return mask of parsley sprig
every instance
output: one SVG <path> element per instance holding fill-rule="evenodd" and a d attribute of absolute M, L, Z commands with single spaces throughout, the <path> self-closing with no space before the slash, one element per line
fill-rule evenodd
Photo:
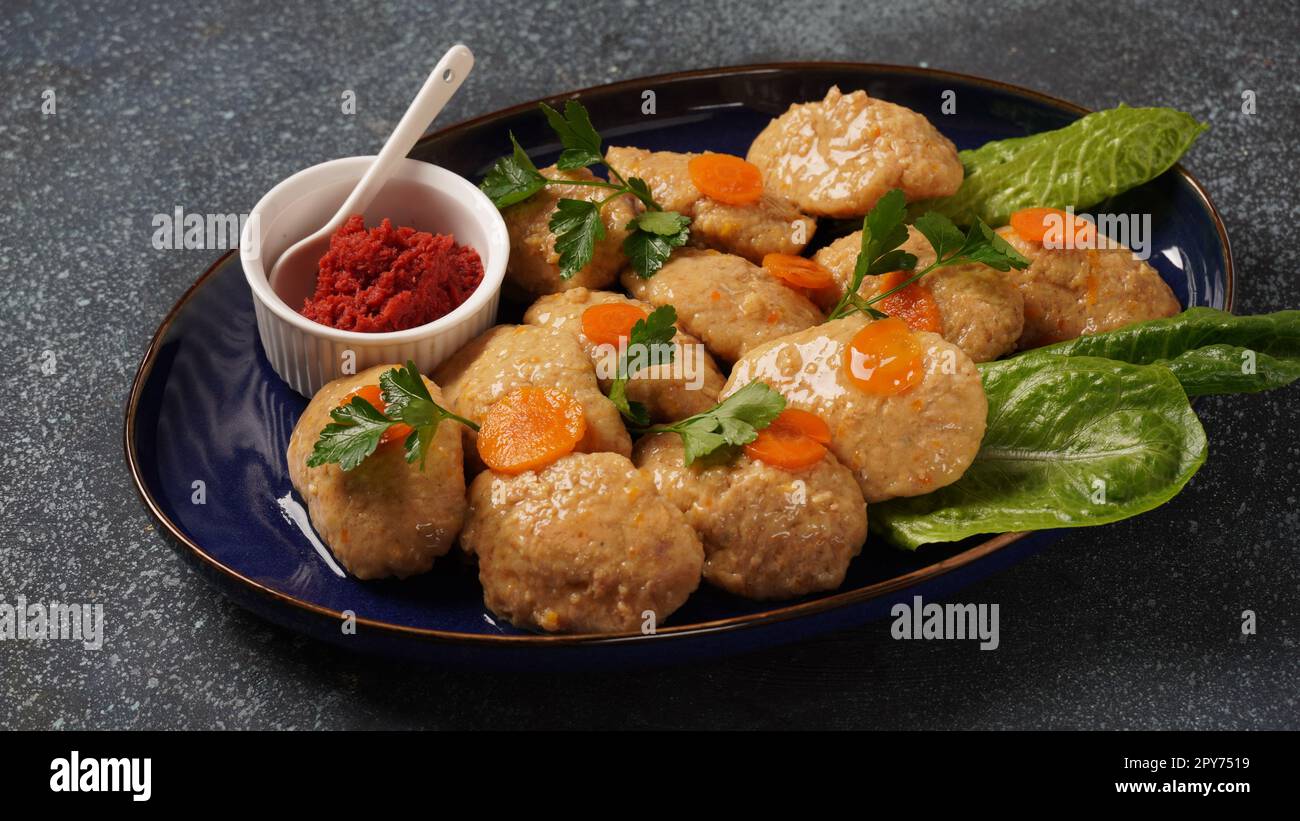
<path fill-rule="evenodd" d="M 644 427 L 650 424 L 648 412 L 643 403 L 629 400 L 626 393 L 627 380 L 642 368 L 633 368 L 633 364 L 643 364 L 645 360 L 668 364 L 672 363 L 675 353 L 673 342 L 676 332 L 676 312 L 674 306 L 666 305 L 655 309 L 647 317 L 636 322 L 630 332 L 627 343 L 619 358 L 615 379 L 611 383 L 608 395 L 625 419 L 636 426 Z"/>
<path fill-rule="evenodd" d="M 561 198 L 547 226 L 555 235 L 561 276 L 568 280 L 592 260 L 595 244 L 607 236 L 600 210 L 611 200 L 628 193 L 639 200 L 645 209 L 626 225 L 629 234 L 623 243 L 623 250 L 634 270 L 644 279 L 654 275 L 666 261 L 674 248 L 683 246 L 689 237 L 690 219 L 676 212 L 664 211 L 654 199 L 647 183 L 641 177 L 626 178 L 604 160 L 601 137 L 592 125 L 587 110 L 578 101 L 568 100 L 562 113 L 544 103 L 539 104 L 548 123 L 559 138 L 563 149 L 556 164 L 558 170 L 574 170 L 599 165 L 607 169 L 609 180 L 573 180 L 548 178 L 542 175 L 511 133 L 512 154 L 497 161 L 479 186 L 500 210 L 526 200 L 548 185 L 574 185 L 608 189 L 612 193 L 597 202 Z"/>
<path fill-rule="evenodd" d="M 683 441 L 685 463 L 689 465 L 699 458 L 726 459 L 734 455 L 736 448 L 755 440 L 759 430 L 766 428 L 785 409 L 786 401 L 782 395 L 763 382 L 751 382 L 711 409 L 672 423 L 649 428 L 645 433 L 670 432 L 677 433 Z"/>
<path fill-rule="evenodd" d="M 423 470 L 427 453 L 440 423 L 445 419 L 450 419 L 477 431 L 479 427 L 476 423 L 453 413 L 434 402 L 415 364 L 409 360 L 405 366 L 385 371 L 380 377 L 381 396 L 386 406 L 383 412 L 361 396 L 354 396 L 349 403 L 333 409 L 330 414 L 332 421 L 323 428 L 307 462 L 308 466 L 314 467 L 337 462 L 344 471 L 352 470 L 375 451 L 385 433 L 396 424 L 403 424 L 413 429 L 404 442 L 406 462 L 413 463 L 418 459 Z"/>
<path fill-rule="evenodd" d="M 928 274 L 943 267 L 979 262 L 1004 272 L 1012 268 L 1023 269 L 1030 263 L 979 218 L 964 235 L 950 219 L 936 212 L 926 212 L 912 223 L 925 237 L 935 252 L 935 261 L 916 271 L 916 256 L 898 248 L 907 240 L 905 197 L 901 190 L 893 189 L 880 199 L 864 219 L 861 246 L 851 284 L 827 317 L 828 321 L 845 316 L 857 310 L 878 319 L 886 316 L 873 306 Z M 911 275 L 896 286 L 869 298 L 857 293 L 866 276 L 874 276 L 896 270 L 912 271 Z"/>

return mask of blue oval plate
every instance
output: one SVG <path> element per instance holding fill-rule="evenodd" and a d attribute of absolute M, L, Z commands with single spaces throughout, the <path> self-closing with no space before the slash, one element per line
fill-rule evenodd
<path fill-rule="evenodd" d="M 273 374 L 259 343 L 251 299 L 236 253 L 231 252 L 205 271 L 160 324 L 135 377 L 126 411 L 125 444 L 128 465 L 145 505 L 201 571 L 241 604 L 271 620 L 347 647 L 453 664 L 516 668 L 585 668 L 669 663 L 785 642 L 879 617 L 895 602 L 918 594 L 937 598 L 1014 562 L 1051 539 L 1052 534 L 1006 534 L 906 552 L 871 544 L 854 563 L 840 591 L 775 605 L 744 601 L 705 586 L 654 635 L 534 635 L 498 623 L 484 607 L 475 572 L 452 554 L 425 577 L 399 582 L 360 582 L 344 576 L 312 535 L 293 496 L 284 458 L 289 435 L 306 402 Z M 923 113 L 963 150 L 993 140 L 1061 127 L 1087 112 L 1078 106 L 1010 85 L 936 70 L 868 64 L 813 63 L 748 66 L 658 76 L 602 86 L 551 99 L 552 104 L 576 95 L 608 142 L 658 150 L 744 152 L 762 127 L 791 103 L 820 99 L 832 83 L 898 103 Z M 1203 188 L 1179 166 L 1146 185 L 1098 207 L 1099 211 L 1153 215 L 1152 261 L 1185 304 L 1230 308 L 1233 282 L 1230 250 L 1222 223 Z M 542 166 L 560 150 L 533 101 L 447 128 L 424 139 L 411 154 L 477 180 L 507 148 L 510 131 Z M 956 91 L 958 114 L 941 114 L 942 94 Z M 505 305 L 502 320 L 516 319 L 522 307 Z M 655 114 L 642 113 L 651 98 Z M 344 629 L 354 615 L 355 631 Z"/>

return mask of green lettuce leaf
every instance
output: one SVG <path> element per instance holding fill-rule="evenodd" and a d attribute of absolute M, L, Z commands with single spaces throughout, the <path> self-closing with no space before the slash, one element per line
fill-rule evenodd
<path fill-rule="evenodd" d="M 936 210 L 961 225 L 969 225 L 979 218 L 993 226 L 1006 225 L 1012 213 L 1022 208 L 1041 206 L 1083 210 L 1159 176 L 1178 161 L 1200 133 L 1209 128 L 1190 115 L 1171 108 L 1134 108 L 1123 106 L 1090 114 L 1062 129 L 987 143 L 979 148 L 960 152 L 966 178 L 954 196 L 915 203 L 910 210 L 913 215 Z"/>
<path fill-rule="evenodd" d="M 1097 525 L 1116 521 L 1153 509 L 1176 495 L 1205 460 L 1207 438 L 1179 383 L 1167 368 L 1092 357 L 1040 354 L 984 364 L 981 369 L 989 405 L 988 429 L 974 462 L 959 481 L 924 496 L 893 500 L 870 506 L 871 528 L 898 545 L 913 549 L 925 543 L 953 541 L 977 534 Z"/>
<path fill-rule="evenodd" d="M 1169 318 L 1145 321 L 1100 334 L 1085 336 L 1022 354 L 1024 358 L 1043 354 L 1102 357 L 1138 364 L 1160 364 L 1172 371 L 1189 396 L 1257 392 L 1285 386 L 1300 377 L 1300 310 L 1287 310 L 1264 315 L 1238 316 L 1217 309 L 1196 307 Z"/>

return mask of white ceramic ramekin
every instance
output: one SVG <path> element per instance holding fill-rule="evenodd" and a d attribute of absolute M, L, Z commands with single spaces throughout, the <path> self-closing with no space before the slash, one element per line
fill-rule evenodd
<path fill-rule="evenodd" d="M 457 243 L 475 248 L 484 264 L 484 279 L 468 300 L 438 320 L 409 330 L 381 333 L 342 331 L 311 321 L 298 312 L 309 292 L 277 294 L 267 279 L 275 261 L 290 245 L 325 225 L 375 158 L 349 157 L 309 167 L 280 182 L 261 199 L 250 214 L 241 243 L 241 262 L 253 295 L 259 335 L 272 368 L 296 391 L 309 397 L 334 378 L 375 365 L 413 360 L 425 374 L 494 323 L 510 246 L 505 223 L 492 202 L 472 183 L 446 169 L 408 158 L 363 214 L 368 228 L 386 217 L 396 226 L 409 226 L 432 233 L 453 234 Z"/>

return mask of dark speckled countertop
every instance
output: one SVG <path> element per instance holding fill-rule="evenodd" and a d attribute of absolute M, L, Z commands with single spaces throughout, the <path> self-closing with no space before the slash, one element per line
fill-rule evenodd
<path fill-rule="evenodd" d="M 7 443 L 0 457 L 0 598 L 103 602 L 108 636 L 98 653 L 71 642 L 0 644 L 0 726 L 28 728 L 849 727 L 858 728 L 1300 728 L 1300 564 L 1297 560 L 1299 389 L 1198 403 L 1211 443 L 1210 463 L 1175 501 L 1139 519 L 1071 535 L 1002 574 L 964 590 L 960 600 L 1001 604 L 1001 648 L 983 653 L 971 642 L 894 642 L 885 621 L 796 645 L 702 665 L 631 674 L 480 674 L 414 669 L 318 645 L 248 615 L 209 587 L 158 534 L 129 483 L 121 452 L 121 415 L 130 379 L 154 327 L 216 252 L 153 250 L 151 217 L 179 206 L 196 212 L 246 212 L 269 186 L 304 166 L 378 146 L 437 55 L 455 39 L 471 44 L 480 62 L 443 119 L 448 123 L 526 99 L 636 75 L 725 64 L 812 59 L 879 61 L 954 69 L 1030 86 L 1095 108 L 1124 103 L 1175 105 L 1212 124 L 1184 161 L 1214 196 L 1232 237 L 1238 272 L 1237 309 L 1248 313 L 1300 306 L 1296 122 L 1300 122 L 1300 17 L 1291 1 L 1116 4 L 1059 0 L 1001 3 L 998 12 L 947 2 L 606 3 L 575 16 L 561 3 L 173 2 L 10 4 L 0 21 L 0 180 L 10 204 L 0 212 L 0 347 L 11 378 L 0 402 Z M 339 95 L 357 92 L 358 115 L 339 117 Z M 1239 116 L 1242 91 L 1256 91 L 1257 114 Z M 1239 634 L 1244 609 L 1257 612 L 1258 634 Z M 55 90 L 56 114 L 40 111 L 45 89 Z"/>

